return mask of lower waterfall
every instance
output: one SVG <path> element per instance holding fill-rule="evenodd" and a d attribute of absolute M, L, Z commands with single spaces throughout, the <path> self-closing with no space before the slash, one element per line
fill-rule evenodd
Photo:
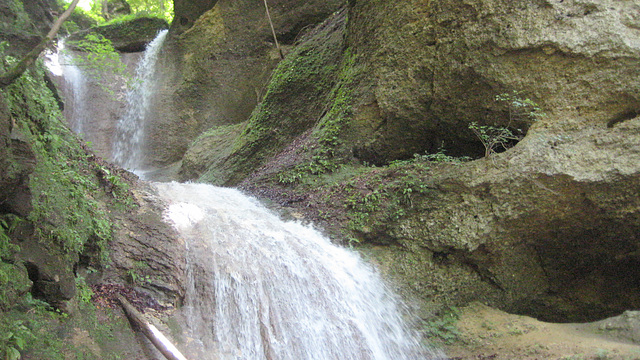
<path fill-rule="evenodd" d="M 237 190 L 201 184 L 156 183 L 159 194 L 168 203 L 164 218 L 177 229 L 186 242 L 188 265 L 187 292 L 184 305 L 190 336 L 200 342 L 205 349 L 208 359 L 279 360 L 364 360 L 445 359 L 442 354 L 421 343 L 403 322 L 396 299 L 385 287 L 379 275 L 353 252 L 332 244 L 316 230 L 295 222 L 284 222 L 254 199 L 245 196 Z"/>

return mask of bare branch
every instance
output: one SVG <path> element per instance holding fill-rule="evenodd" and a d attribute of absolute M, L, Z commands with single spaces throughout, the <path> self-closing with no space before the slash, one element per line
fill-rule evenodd
<path fill-rule="evenodd" d="M 43 40 L 10 69 L 0 76 L 0 88 L 3 88 L 11 84 L 23 74 L 29 66 L 33 64 L 40 54 L 49 44 L 54 38 L 60 29 L 62 25 L 72 13 L 79 1 L 80 0 L 73 0 L 66 10 L 55 22 L 52 27 Z"/>

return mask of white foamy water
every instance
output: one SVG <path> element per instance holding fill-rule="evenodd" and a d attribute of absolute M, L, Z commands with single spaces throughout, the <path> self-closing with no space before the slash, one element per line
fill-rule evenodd
<path fill-rule="evenodd" d="M 293 222 L 284 222 L 253 199 L 245 196 L 236 190 L 200 184 L 156 183 L 156 188 L 169 205 L 165 212 L 166 220 L 173 224 L 187 242 L 188 273 L 187 292 L 184 307 L 191 336 L 205 347 L 210 359 L 277 360 L 368 360 L 445 359 L 441 353 L 425 347 L 404 324 L 395 298 L 384 285 L 379 275 L 354 252 L 334 245 L 312 228 Z"/>
<path fill-rule="evenodd" d="M 73 58 L 73 54 L 65 49 L 65 39 L 58 41 L 57 52 L 47 54 L 45 63 L 53 75 L 63 77 L 65 83 L 62 92 L 66 103 L 64 111 L 67 119 L 72 130 L 77 134 L 84 134 L 86 125 L 91 113 L 87 105 L 88 102 L 86 98 L 88 83 L 86 78 L 82 70 L 74 64 Z"/>
<path fill-rule="evenodd" d="M 152 42 L 148 44 L 143 58 L 136 68 L 136 74 L 131 87 L 127 94 L 127 113 L 118 121 L 115 140 L 113 146 L 113 162 L 131 171 L 141 170 L 140 168 L 144 155 L 145 124 L 150 107 L 155 85 L 154 77 L 158 56 L 167 34 L 168 30 L 162 30 Z"/>

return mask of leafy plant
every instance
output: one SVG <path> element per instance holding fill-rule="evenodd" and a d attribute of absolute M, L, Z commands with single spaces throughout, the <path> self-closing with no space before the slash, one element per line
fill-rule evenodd
<path fill-rule="evenodd" d="M 34 339 L 35 337 L 31 330 L 26 326 L 24 322 L 20 320 L 17 320 L 10 323 L 1 324 L 0 328 L 1 328 L 5 331 L 0 336 L 0 359 L 7 360 L 17 360 L 21 358 L 20 350 L 23 350 L 30 340 Z"/>
<path fill-rule="evenodd" d="M 86 283 L 85 279 L 86 278 L 78 276 L 80 277 L 76 277 L 75 281 L 76 285 L 77 293 L 80 300 L 85 303 L 89 303 L 93 297 L 94 293 L 90 286 Z"/>
<path fill-rule="evenodd" d="M 106 243 L 112 236 L 111 223 L 104 205 L 94 198 L 98 190 L 95 165 L 87 163 L 88 155 L 81 147 L 77 139 L 65 125 L 57 103 L 44 81 L 44 68 L 40 62 L 37 67 L 25 73 L 14 83 L 2 91 L 16 124 L 16 129 L 22 133 L 30 144 L 37 160 L 35 168 L 29 179 L 32 196 L 32 210 L 28 219 L 36 225 L 36 233 L 44 243 L 55 243 L 67 254 L 72 257 L 83 251 L 88 240 L 95 241 L 100 249 L 106 249 Z"/>
<path fill-rule="evenodd" d="M 511 93 L 504 93 L 496 96 L 495 100 L 506 104 L 508 113 L 508 122 L 506 126 L 479 125 L 476 121 L 469 124 L 469 128 L 481 141 L 485 149 L 485 157 L 489 157 L 499 149 L 507 149 L 522 139 L 524 132 L 520 129 L 512 129 L 511 126 L 517 122 L 525 122 L 530 123 L 538 120 L 545 116 L 540 107 L 532 100 L 528 98 L 523 98 L 518 90 Z"/>
<path fill-rule="evenodd" d="M 444 315 L 437 319 L 427 322 L 424 328 L 427 336 L 430 338 L 438 338 L 446 344 L 451 344 L 459 339 L 461 334 L 456 325 L 460 317 L 460 313 L 458 309 L 452 306 Z"/>
<path fill-rule="evenodd" d="M 71 62 L 75 65 L 84 69 L 91 78 L 97 81 L 101 88 L 109 94 L 113 94 L 113 91 L 109 88 L 109 84 L 103 82 L 101 74 L 107 73 L 127 78 L 126 65 L 120 59 L 120 55 L 115 49 L 111 41 L 100 34 L 96 33 L 89 33 L 81 40 L 74 42 L 74 45 L 84 53 L 82 55 L 73 57 Z"/>
<path fill-rule="evenodd" d="M 539 120 L 545 116 L 538 104 L 528 98 L 524 98 L 520 92 L 515 90 L 510 93 L 505 93 L 496 95 L 495 100 L 507 104 L 509 125 L 518 121 L 535 121 Z"/>
<path fill-rule="evenodd" d="M 511 143 L 521 140 L 522 136 L 514 133 L 512 130 L 506 127 L 485 125 L 478 125 L 477 122 L 473 122 L 469 125 L 469 129 L 480 139 L 485 149 L 484 157 L 488 157 L 496 152 L 497 149 L 502 148 L 509 148 Z"/>

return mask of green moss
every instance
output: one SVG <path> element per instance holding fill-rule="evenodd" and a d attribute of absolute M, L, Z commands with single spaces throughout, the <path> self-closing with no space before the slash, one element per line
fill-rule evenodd
<path fill-rule="evenodd" d="M 278 174 L 279 182 L 287 184 L 303 181 L 310 175 L 318 175 L 334 171 L 339 168 L 344 160 L 335 156 L 342 144 L 341 133 L 352 117 L 353 89 L 354 82 L 363 71 L 363 68 L 357 65 L 356 57 L 348 48 L 344 54 L 339 68 L 337 84 L 333 88 L 329 97 L 329 109 L 322 117 L 314 129 L 312 135 L 317 146 L 313 148 L 310 161 L 298 165 L 291 169 L 285 170 Z"/>
<path fill-rule="evenodd" d="M 14 0 L 10 0 L 2 2 L 7 8 L 7 14 L 0 17 L 2 20 L 0 23 L 0 33 L 9 34 L 21 33 L 25 34 L 38 35 L 30 20 L 29 15 L 25 12 L 22 1 Z"/>
<path fill-rule="evenodd" d="M 72 316 L 50 311 L 46 304 L 28 297 L 13 310 L 4 313 L 0 320 L 0 358 L 5 359 L 5 354 L 18 352 L 23 358 L 32 359 L 64 360 L 71 359 L 96 360 L 106 359 L 110 360 L 135 358 L 139 350 L 135 348 L 136 338 L 125 318 L 112 310 L 108 309 L 101 310 L 91 303 L 79 303 L 78 316 Z"/>
<path fill-rule="evenodd" d="M 36 157 L 36 165 L 29 182 L 32 210 L 28 219 L 35 224 L 37 233 L 43 242 L 58 246 L 71 258 L 82 252 L 87 241 L 91 241 L 101 249 L 102 259 L 106 259 L 106 244 L 112 234 L 111 222 L 107 214 L 105 203 L 99 199 L 105 195 L 96 174 L 101 170 L 88 162 L 89 154 L 82 148 L 78 140 L 63 123 L 63 118 L 52 94 L 43 81 L 43 71 L 41 63 L 37 68 L 27 73 L 12 85 L 3 91 L 8 103 L 11 114 L 17 126 L 28 141 Z"/>
<path fill-rule="evenodd" d="M 304 38 L 275 69 L 269 82 L 263 99 L 252 113 L 244 130 L 234 143 L 232 153 L 212 164 L 224 184 L 235 184 L 286 147 L 296 138 L 316 125 L 328 111 L 327 106 L 339 79 L 338 72 L 342 59 L 344 22 L 329 22 Z"/>

